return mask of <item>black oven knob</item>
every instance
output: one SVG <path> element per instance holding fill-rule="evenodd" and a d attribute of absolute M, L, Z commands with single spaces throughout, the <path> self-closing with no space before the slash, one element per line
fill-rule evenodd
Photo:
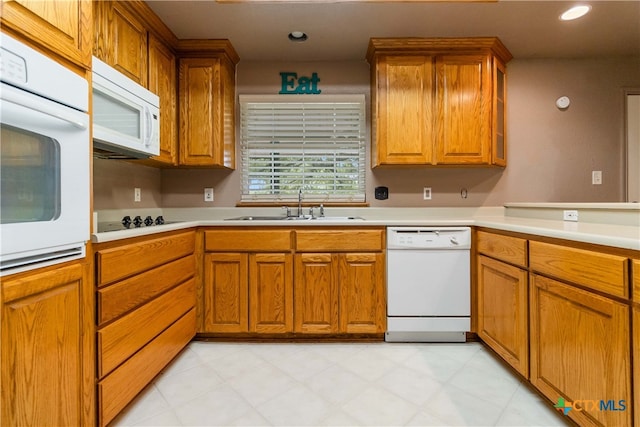
<path fill-rule="evenodd" d="M 133 221 L 133 223 L 136 228 L 141 226 L 143 222 L 140 216 L 136 216 Z"/>
<path fill-rule="evenodd" d="M 130 216 L 124 216 L 121 222 L 124 227 L 128 229 L 129 228 L 130 228 L 132 221 Z"/>
<path fill-rule="evenodd" d="M 157 225 L 161 225 L 165 223 L 163 216 L 158 216 L 155 220 L 155 224 Z"/>
<path fill-rule="evenodd" d="M 145 226 L 149 226 L 153 225 L 154 222 L 151 216 L 147 216 L 144 221 Z"/>

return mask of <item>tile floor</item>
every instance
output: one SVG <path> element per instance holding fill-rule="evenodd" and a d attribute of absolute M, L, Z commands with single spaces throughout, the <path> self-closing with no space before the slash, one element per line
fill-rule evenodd
<path fill-rule="evenodd" d="M 455 344 L 325 343 L 239 343 L 192 342 L 176 359 L 113 423 L 117 426 L 440 426 L 567 426 L 566 420 L 530 390 L 479 343 Z"/>

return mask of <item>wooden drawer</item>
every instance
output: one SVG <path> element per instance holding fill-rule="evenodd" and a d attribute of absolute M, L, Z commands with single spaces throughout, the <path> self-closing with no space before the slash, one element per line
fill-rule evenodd
<path fill-rule="evenodd" d="M 527 267 L 527 240 L 520 238 L 496 234 L 482 231 L 477 231 L 477 251 L 488 256 L 513 264 L 524 267 Z"/>
<path fill-rule="evenodd" d="M 99 289 L 97 293 L 97 321 L 100 326 L 132 310 L 164 292 L 194 276 L 195 268 L 195 258 L 192 254 L 185 257 L 127 279 L 123 280 L 112 285 Z"/>
<path fill-rule="evenodd" d="M 632 267 L 633 283 L 633 301 L 640 303 L 640 260 L 632 260 L 632 264 L 633 268 Z M 637 391 L 640 393 L 640 390 Z"/>
<path fill-rule="evenodd" d="M 170 362 L 188 343 L 195 336 L 196 322 L 195 309 L 192 309 L 104 379 L 98 383 L 98 400 L 99 426 L 105 426 Z"/>
<path fill-rule="evenodd" d="M 192 279 L 155 299 L 102 329 L 97 332 L 98 375 L 100 378 L 106 375 L 144 346 L 156 336 L 184 314 L 195 306 L 195 283 Z"/>
<path fill-rule="evenodd" d="M 383 229 L 359 229 L 355 230 L 296 230 L 296 250 L 302 252 L 333 251 L 382 251 L 385 246 Z"/>
<path fill-rule="evenodd" d="M 109 249 L 99 250 L 96 255 L 97 275 L 97 285 L 102 286 L 147 270 L 193 253 L 195 249 L 195 232 L 188 232 L 181 234 L 173 235 L 125 245 Z"/>
<path fill-rule="evenodd" d="M 290 251 L 292 246 L 291 241 L 291 230 L 214 230 L 205 232 L 205 251 L 225 251 L 248 252 L 258 251 L 260 252 L 283 251 Z"/>
<path fill-rule="evenodd" d="M 533 271 L 605 292 L 617 296 L 628 298 L 629 292 L 627 267 L 628 259 L 621 256 L 613 255 L 534 241 L 529 241 L 530 266 Z"/>

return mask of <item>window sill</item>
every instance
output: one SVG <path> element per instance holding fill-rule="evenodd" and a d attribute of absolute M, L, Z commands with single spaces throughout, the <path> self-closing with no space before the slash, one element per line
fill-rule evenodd
<path fill-rule="evenodd" d="M 303 202 L 301 206 L 306 207 L 318 206 L 321 204 L 325 207 L 369 207 L 369 202 Z M 285 206 L 296 207 L 298 206 L 297 202 L 270 202 L 263 201 L 259 202 L 240 202 L 236 203 L 236 207 L 280 207 Z"/>

